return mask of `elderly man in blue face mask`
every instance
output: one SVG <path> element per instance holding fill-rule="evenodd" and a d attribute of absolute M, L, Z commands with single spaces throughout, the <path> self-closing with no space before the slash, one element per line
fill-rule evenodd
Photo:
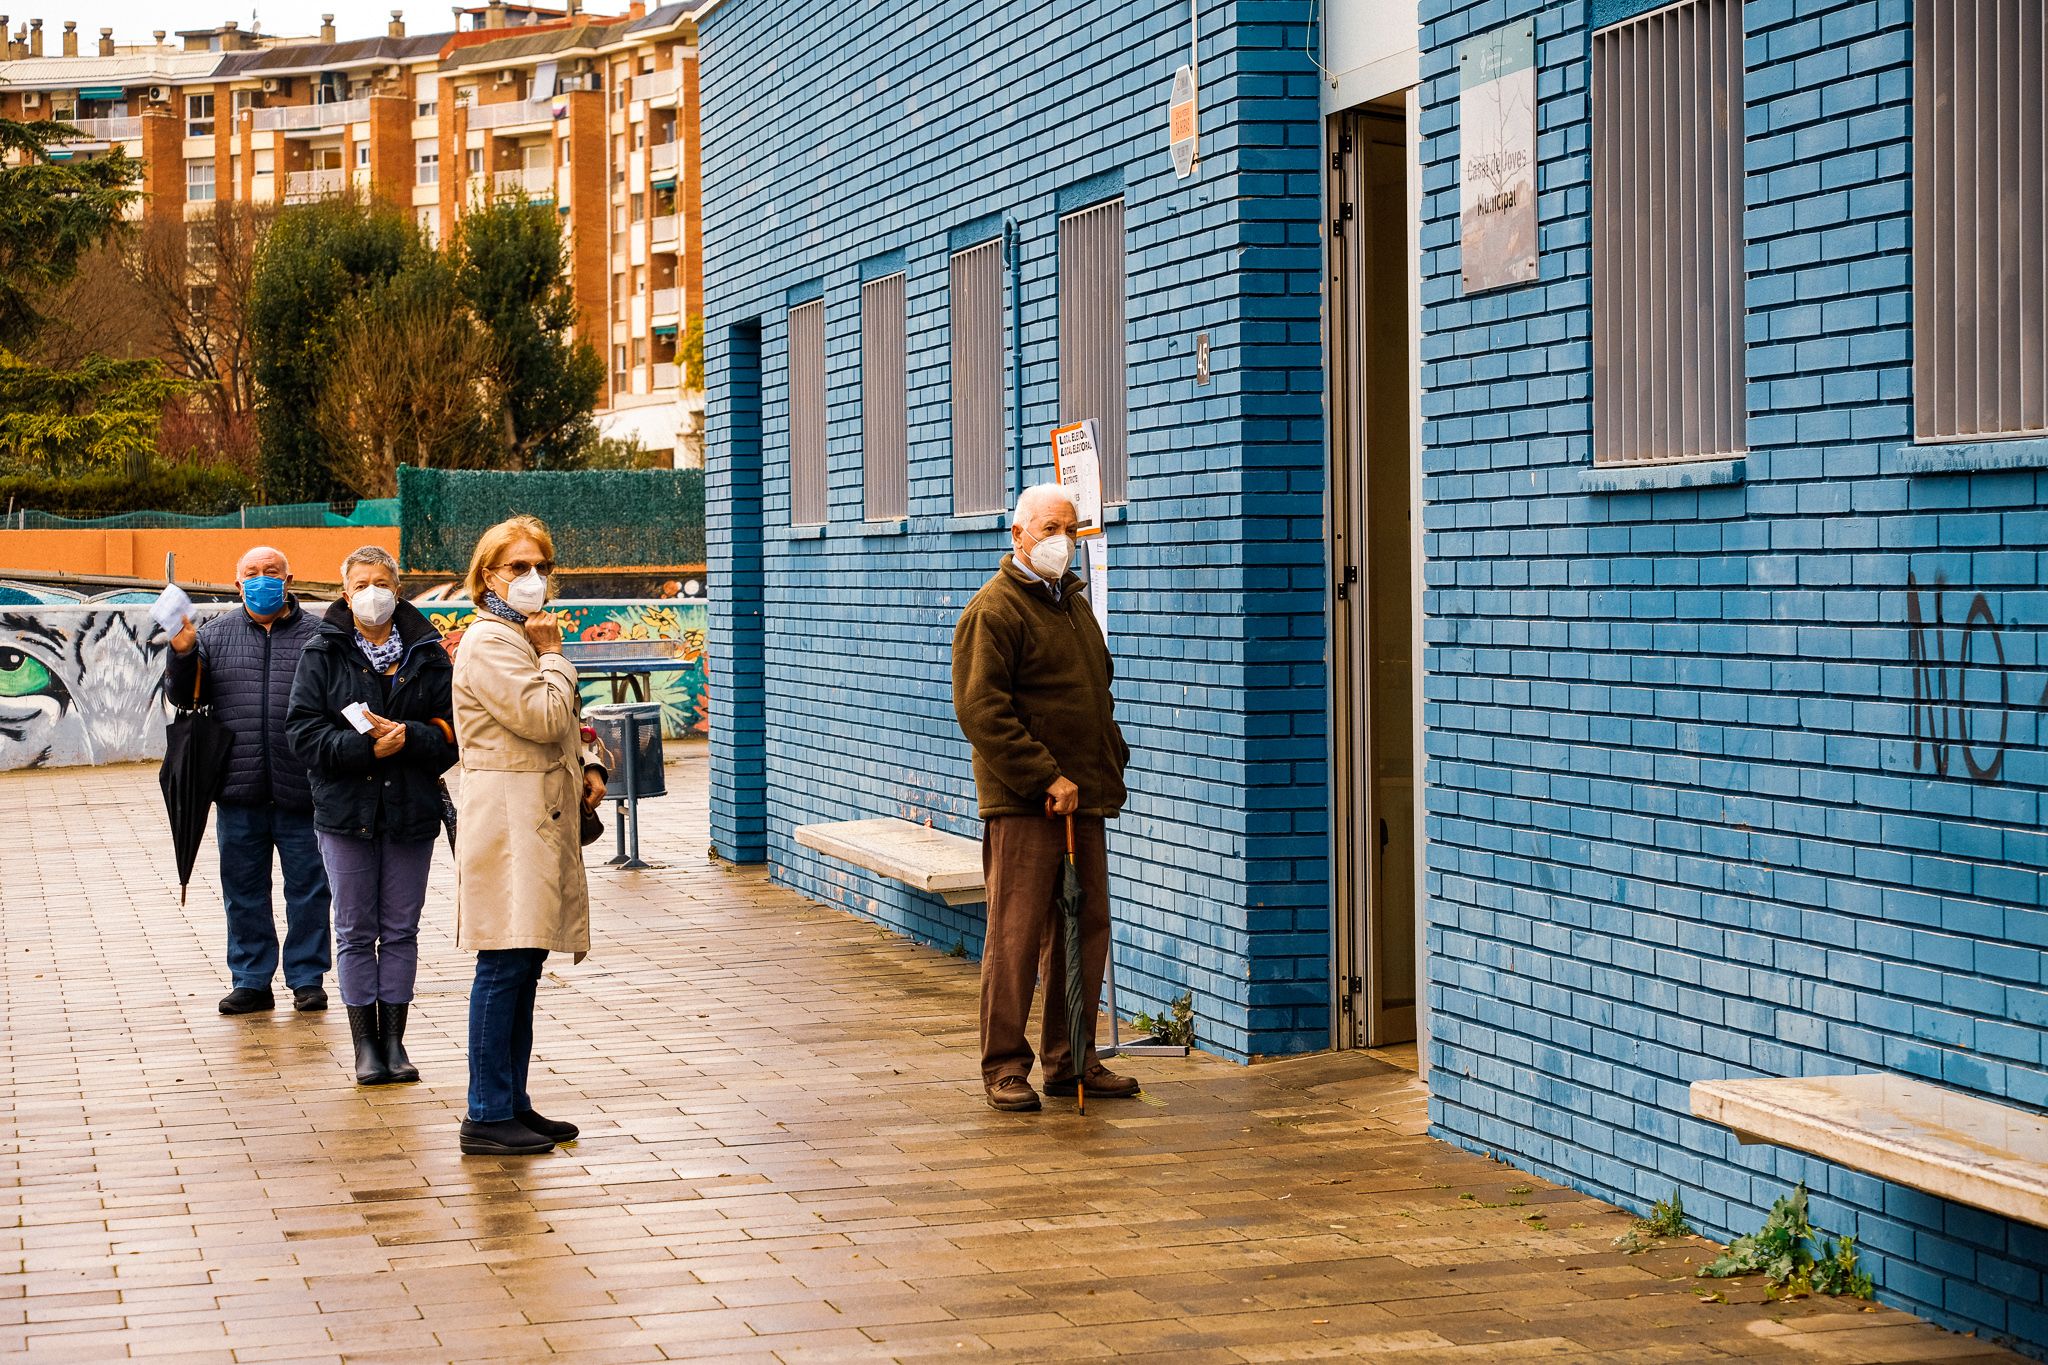
<path fill-rule="evenodd" d="M 280 956 L 271 898 L 272 851 L 282 869 L 286 906 L 283 970 L 298 1012 L 327 1009 L 322 980 L 330 965 L 329 890 L 315 831 L 311 794 L 305 766 L 293 756 L 286 729 L 290 695 L 302 651 L 319 633 L 319 623 L 299 607 L 285 555 L 267 546 L 247 550 L 237 565 L 243 610 L 221 614 L 196 630 L 189 618 L 173 638 L 165 679 L 166 696 L 177 706 L 207 705 L 234 736 L 226 780 L 217 805 L 215 823 L 227 920 L 227 958 L 233 989 L 218 1003 L 222 1014 L 245 1014 L 274 1009 L 272 983 Z"/>

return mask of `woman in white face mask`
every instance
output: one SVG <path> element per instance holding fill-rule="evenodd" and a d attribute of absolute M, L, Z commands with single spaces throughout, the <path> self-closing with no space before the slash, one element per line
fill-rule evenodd
<path fill-rule="evenodd" d="M 417 969 L 417 935 L 434 845 L 443 821 L 441 775 L 456 761 L 451 701 L 452 667 L 437 631 L 415 607 L 398 599 L 398 564 L 384 548 L 366 545 L 341 565 L 344 599 L 331 605 L 295 676 L 286 725 L 294 752 L 306 766 L 314 802 L 315 828 L 331 891 L 336 976 L 352 1030 L 356 1081 L 366 1086 L 419 1080 L 403 1043 Z"/>
<path fill-rule="evenodd" d="M 579 832 L 582 817 L 604 798 L 605 767 L 593 733 L 581 727 L 577 672 L 563 654 L 561 624 L 545 607 L 555 566 L 553 541 L 544 523 L 518 516 L 486 531 L 472 557 L 467 586 L 478 609 L 457 652 L 453 690 L 455 726 L 462 753 L 456 908 L 456 946 L 478 953 L 469 1027 L 470 1090 L 459 1146 L 466 1155 L 536 1155 L 577 1136 L 577 1127 L 536 1113 L 527 1087 L 537 986 L 549 952 L 571 953 L 578 962 L 589 949 L 588 899 Z"/>

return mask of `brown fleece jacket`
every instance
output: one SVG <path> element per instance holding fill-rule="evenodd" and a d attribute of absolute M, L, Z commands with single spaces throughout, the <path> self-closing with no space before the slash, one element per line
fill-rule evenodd
<path fill-rule="evenodd" d="M 961 612 L 953 640 L 954 703 L 959 725 L 972 746 L 981 817 L 1044 814 L 1047 787 L 1061 776 L 1079 787 L 1079 813 L 1105 817 L 1117 816 L 1127 796 L 1122 773 L 1130 755 L 1113 716 L 1111 656 L 1077 576 L 1066 575 L 1058 603 L 1046 585 L 1026 578 L 1006 554 L 998 571 Z"/>

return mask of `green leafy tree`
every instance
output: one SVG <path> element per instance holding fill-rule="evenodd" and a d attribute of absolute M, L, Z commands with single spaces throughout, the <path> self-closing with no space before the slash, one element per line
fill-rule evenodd
<path fill-rule="evenodd" d="M 603 359 L 588 342 L 569 337 L 576 317 L 560 220 L 553 207 L 507 197 L 465 216 L 455 242 L 457 288 L 493 342 L 496 387 L 502 396 L 501 421 L 509 468 L 555 469 L 579 467 L 596 430 L 590 416 L 604 387 Z"/>
<path fill-rule="evenodd" d="M 11 474 L 76 475 L 115 472 L 137 479 L 147 473 L 166 404 L 193 387 L 170 376 L 160 362 L 92 356 L 75 368 L 56 369 L 29 363 L 0 349 L 0 468 Z"/>
<path fill-rule="evenodd" d="M 0 347 L 19 350 L 31 341 L 44 322 L 39 301 L 77 275 L 82 259 L 119 231 L 125 209 L 137 196 L 138 164 L 117 149 L 103 157 L 53 161 L 48 149 L 73 129 L 51 121 L 26 123 L 0 119 Z"/>
<path fill-rule="evenodd" d="M 249 305 L 249 341 L 254 363 L 263 493 L 277 502 L 328 500 L 348 493 L 328 441 L 314 420 L 351 308 L 362 295 L 396 276 L 409 262 L 430 251 L 411 222 L 398 213 L 344 199 L 302 205 L 280 214 L 258 249 Z"/>

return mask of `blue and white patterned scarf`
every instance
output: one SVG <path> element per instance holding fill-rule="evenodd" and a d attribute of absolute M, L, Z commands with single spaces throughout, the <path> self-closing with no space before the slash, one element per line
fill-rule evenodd
<path fill-rule="evenodd" d="M 482 604 L 483 608 L 493 615 L 516 625 L 522 624 L 528 619 L 526 614 L 518 611 L 507 603 L 492 590 L 486 588 Z"/>
<path fill-rule="evenodd" d="M 399 662 L 404 652 L 404 642 L 394 628 L 382 645 L 371 643 L 358 628 L 354 633 L 355 642 L 367 658 L 373 668 L 380 673 L 386 673 Z"/>

